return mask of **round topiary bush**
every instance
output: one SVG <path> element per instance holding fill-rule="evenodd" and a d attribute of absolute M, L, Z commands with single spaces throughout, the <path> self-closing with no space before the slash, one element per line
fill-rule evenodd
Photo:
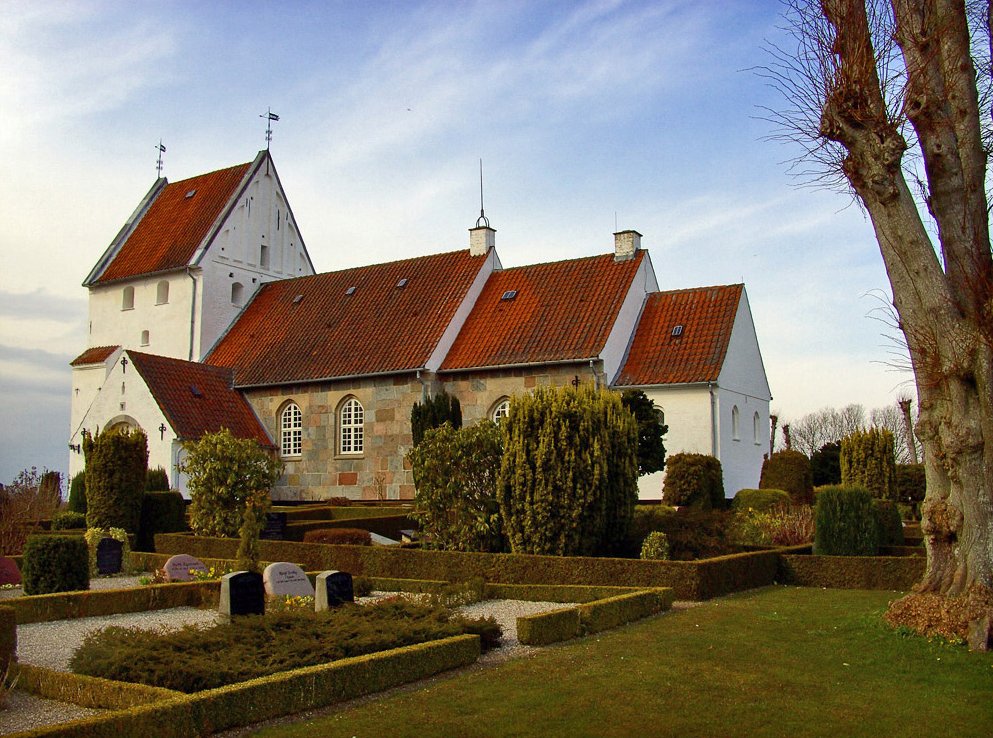
<path fill-rule="evenodd" d="M 85 538 L 78 535 L 41 535 L 29 537 L 25 545 L 21 573 L 24 593 L 28 595 L 44 594 L 68 591 L 85 590 L 89 588 L 89 550 Z"/>
<path fill-rule="evenodd" d="M 793 502 L 800 504 L 811 504 L 813 500 L 813 483 L 810 462 L 806 455 L 798 451 L 787 449 L 773 454 L 763 462 L 759 487 L 761 489 L 776 489 L 788 492 Z"/>
<path fill-rule="evenodd" d="M 815 515 L 815 526 L 814 553 L 818 555 L 863 556 L 877 555 L 879 543 L 879 529 L 872 495 L 867 489 L 839 486 L 828 486 L 820 489 L 817 495 Z"/>
<path fill-rule="evenodd" d="M 690 453 L 679 453 L 670 457 L 667 462 L 663 493 L 664 504 L 672 506 L 689 506 L 703 509 L 722 508 L 724 504 L 724 494 L 722 470 L 720 461 L 713 456 Z"/>
<path fill-rule="evenodd" d="M 652 531 L 645 539 L 642 545 L 640 558 L 645 559 L 668 560 L 670 555 L 668 539 L 665 533 L 658 531 Z"/>
<path fill-rule="evenodd" d="M 763 512 L 779 507 L 789 506 L 792 500 L 790 495 L 787 491 L 778 489 L 741 489 L 734 497 L 731 504 L 732 510 L 746 510 L 751 509 Z"/>

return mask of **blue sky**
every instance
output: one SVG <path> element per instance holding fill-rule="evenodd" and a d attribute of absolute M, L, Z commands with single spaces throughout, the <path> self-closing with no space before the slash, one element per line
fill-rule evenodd
<path fill-rule="evenodd" d="M 0 111 L 0 151 L 6 175 L 0 179 L 0 243 L 5 263 L 0 280 L 0 479 L 8 483 L 22 467 L 68 468 L 70 360 L 85 348 L 86 296 L 82 280 L 155 179 L 155 146 L 161 137 L 167 148 L 164 174 L 173 181 L 250 160 L 264 143 L 264 111 L 278 112 L 271 151 L 316 268 L 323 271 L 466 247 L 479 210 L 478 159 L 484 159 L 486 208 L 505 267 L 609 252 L 614 228 L 640 230 L 664 290 L 745 281 L 774 398 L 772 406 L 786 420 L 820 408 L 857 402 L 875 408 L 910 390 L 908 374 L 891 370 L 893 345 L 874 313 L 888 299 L 888 286 L 870 225 L 845 195 L 800 187 L 785 171 L 795 150 L 766 138 L 773 130 L 761 108 L 781 104 L 754 68 L 770 61 L 762 46 L 782 40 L 776 0 L 605 2 L 60 2 L 7 0 L 0 15 Z"/>

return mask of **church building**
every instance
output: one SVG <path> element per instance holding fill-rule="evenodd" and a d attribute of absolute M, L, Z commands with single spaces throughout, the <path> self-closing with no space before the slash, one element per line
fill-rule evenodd
<path fill-rule="evenodd" d="M 404 457 L 412 444 L 410 415 L 413 404 L 443 390 L 460 399 L 465 424 L 506 415 L 510 397 L 543 385 L 590 382 L 600 387 L 644 390 L 665 414 L 667 450 L 713 454 L 723 461 L 726 494 L 757 485 L 764 453 L 768 451 L 770 393 L 743 284 L 663 292 L 636 230 L 614 233 L 613 249 L 603 255 L 504 269 L 495 249 L 495 230 L 483 221 L 469 231 L 469 248 L 317 275 L 268 151 L 261 151 L 253 162 L 172 183 L 160 177 L 84 281 L 89 293 L 89 347 L 73 361 L 70 474 L 82 470 L 81 433 L 122 426 L 143 428 L 149 438 L 149 465 L 166 467 L 172 485 L 186 493 L 186 481 L 178 470 L 185 442 L 224 427 L 273 449 L 285 466 L 272 498 L 287 501 L 330 499 L 413 499 L 416 490 Z M 640 479 L 642 498 L 655 500 L 661 496 L 661 473 Z"/>

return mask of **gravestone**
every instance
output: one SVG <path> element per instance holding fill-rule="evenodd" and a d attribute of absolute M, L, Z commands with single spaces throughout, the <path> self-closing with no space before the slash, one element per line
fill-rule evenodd
<path fill-rule="evenodd" d="M 315 601 L 315 610 L 320 611 L 329 609 L 345 603 L 354 603 L 353 579 L 351 573 L 336 571 L 324 571 L 317 576 L 317 581 Z"/>
<path fill-rule="evenodd" d="M 123 555 L 123 542 L 107 537 L 101 539 L 98 543 L 96 553 L 97 572 L 101 575 L 107 575 L 119 573 L 122 569 Z"/>
<path fill-rule="evenodd" d="M 283 512 L 271 512 L 266 514 L 266 523 L 264 528 L 260 534 L 260 539 L 273 540 L 284 540 L 287 523 L 287 513 Z"/>
<path fill-rule="evenodd" d="M 18 568 L 14 560 L 8 557 L 0 556 L 0 585 L 12 584 L 17 585 L 21 584 L 21 576 Z"/>
<path fill-rule="evenodd" d="M 263 579 L 266 593 L 271 596 L 307 596 L 312 598 L 315 594 L 315 590 L 305 572 L 295 564 L 284 562 L 278 562 L 267 565 L 263 572 Z"/>
<path fill-rule="evenodd" d="M 219 612 L 229 620 L 233 617 L 252 614 L 261 615 L 265 613 L 265 594 L 262 575 L 254 572 L 241 571 L 224 575 L 221 579 L 221 587 L 219 607 Z"/>
<path fill-rule="evenodd" d="M 198 558 L 185 554 L 180 554 L 169 557 L 164 566 L 165 577 L 168 582 L 186 582 L 194 580 L 193 571 L 207 572 L 207 568 Z"/>

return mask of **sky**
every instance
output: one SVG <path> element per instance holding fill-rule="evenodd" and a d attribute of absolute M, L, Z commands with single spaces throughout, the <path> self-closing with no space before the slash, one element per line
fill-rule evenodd
<path fill-rule="evenodd" d="M 847 195 L 803 186 L 787 172 L 797 149 L 769 138 L 776 130 L 763 109 L 785 104 L 755 69 L 770 63 L 768 44 L 786 44 L 778 0 L 521 1 L 379 2 L 67 2 L 3 0 L 0 16 L 0 162 L 0 253 L 0 483 L 31 467 L 68 470 L 70 361 L 86 348 L 87 294 L 81 282 L 154 182 L 158 141 L 166 146 L 163 175 L 173 181 L 249 161 L 265 146 L 265 112 L 276 112 L 270 151 L 316 269 L 326 271 L 464 248 L 480 207 L 479 160 L 483 160 L 485 208 L 505 267 L 612 252 L 615 230 L 638 230 L 664 290 L 744 282 L 780 422 L 851 402 L 877 408 L 913 391 L 910 373 L 894 368 L 900 351 L 884 318 L 891 294 L 869 221 Z"/>

